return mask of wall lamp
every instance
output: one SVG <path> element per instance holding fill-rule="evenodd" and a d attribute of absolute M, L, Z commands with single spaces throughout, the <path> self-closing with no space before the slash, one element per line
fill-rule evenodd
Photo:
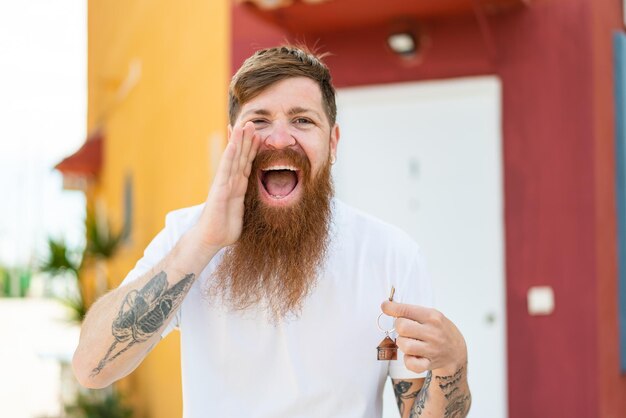
<path fill-rule="evenodd" d="M 424 31 L 424 26 L 418 21 L 410 17 L 400 17 L 389 22 L 386 41 L 388 49 L 395 55 L 405 60 L 407 64 L 413 65 L 418 64 L 422 61 L 422 57 L 424 50 L 429 44 L 429 40 Z"/>
<path fill-rule="evenodd" d="M 390 34 L 387 38 L 387 43 L 390 49 L 395 53 L 403 57 L 407 58 L 411 58 L 415 56 L 417 52 L 418 48 L 417 40 L 414 34 L 408 31 L 402 32 L 397 32 Z"/>

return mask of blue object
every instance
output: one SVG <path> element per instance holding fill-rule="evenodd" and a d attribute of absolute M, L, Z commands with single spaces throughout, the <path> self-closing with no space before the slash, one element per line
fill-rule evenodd
<path fill-rule="evenodd" d="M 617 213 L 618 239 L 618 279 L 619 300 L 618 310 L 619 314 L 620 368 L 622 373 L 626 373 L 626 34 L 617 31 L 614 35 L 615 94 L 616 104 L 616 187 Z"/>

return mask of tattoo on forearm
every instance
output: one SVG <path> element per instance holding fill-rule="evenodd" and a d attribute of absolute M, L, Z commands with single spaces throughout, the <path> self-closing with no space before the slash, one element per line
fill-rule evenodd
<path fill-rule="evenodd" d="M 417 398 L 416 397 L 419 391 L 415 391 L 411 393 L 407 393 L 413 384 L 413 383 L 406 381 L 399 381 L 393 385 L 394 392 L 401 417 L 404 413 L 405 409 L 405 400 Z"/>
<path fill-rule="evenodd" d="M 469 411 L 471 404 L 471 395 L 468 390 L 463 384 L 466 372 L 465 365 L 450 376 L 435 376 L 436 381 L 446 400 L 444 414 L 444 418 L 465 418 Z M 418 394 L 410 414 L 410 418 L 417 418 L 422 416 L 426 406 L 426 402 L 429 397 L 429 389 L 433 374 L 429 371 L 423 386 Z"/>
<path fill-rule="evenodd" d="M 146 341 L 158 331 L 176 308 L 181 304 L 184 297 L 193 282 L 195 274 L 188 274 L 176 284 L 168 288 L 167 274 L 162 271 L 155 276 L 140 290 L 132 290 L 127 294 L 115 320 L 112 325 L 112 334 L 115 339 L 105 355 L 92 371 L 91 376 L 98 375 L 105 366 L 136 344 Z M 114 353 L 118 344 L 127 344 Z"/>
<path fill-rule="evenodd" d="M 465 367 L 463 366 L 457 370 L 453 376 L 436 376 L 439 387 L 443 393 L 447 402 L 446 403 L 444 418 L 465 418 L 469 410 L 471 403 L 471 394 L 463 388 L 460 385 L 465 375 Z"/>
<path fill-rule="evenodd" d="M 416 396 L 417 396 L 412 408 L 409 418 L 416 418 L 421 416 L 424 411 L 426 403 L 428 399 L 429 393 L 428 393 L 432 378 L 432 372 L 428 371 L 426 378 L 422 387 Z"/>

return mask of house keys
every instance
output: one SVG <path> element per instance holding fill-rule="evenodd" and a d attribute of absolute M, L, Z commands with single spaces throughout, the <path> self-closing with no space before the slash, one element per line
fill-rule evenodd
<path fill-rule="evenodd" d="M 394 332 L 396 328 L 392 328 L 388 330 L 384 330 L 380 325 L 380 319 L 385 314 L 381 312 L 377 319 L 377 325 L 380 330 L 385 333 L 385 337 L 377 347 L 377 360 L 397 360 L 397 351 L 398 347 L 395 342 L 395 340 L 390 337 L 390 333 Z M 390 295 L 388 299 L 389 301 L 393 301 L 393 297 L 396 289 L 392 286 Z"/>

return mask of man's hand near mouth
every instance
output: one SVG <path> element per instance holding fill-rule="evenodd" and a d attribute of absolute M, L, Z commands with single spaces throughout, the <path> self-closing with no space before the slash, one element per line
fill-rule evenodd
<path fill-rule="evenodd" d="M 254 124 L 248 121 L 243 128 L 239 127 L 233 128 L 226 148 L 221 159 L 203 211 L 193 233 L 197 235 L 200 245 L 204 246 L 209 253 L 214 253 L 226 246 L 233 244 L 239 237 L 241 233 L 244 209 L 244 200 L 251 173 L 252 163 L 257 153 L 260 143 L 259 136 L 255 132 Z"/>

